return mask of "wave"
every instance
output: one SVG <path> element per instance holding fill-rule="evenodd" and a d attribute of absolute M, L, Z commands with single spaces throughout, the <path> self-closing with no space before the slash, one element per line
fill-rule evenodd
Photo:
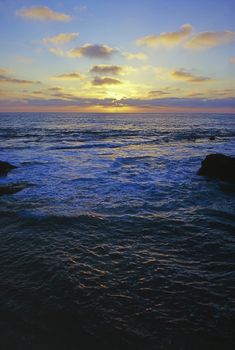
<path fill-rule="evenodd" d="M 101 148 L 118 148 L 124 146 L 125 146 L 125 144 L 121 144 L 107 143 L 103 143 L 91 144 L 87 143 L 87 144 L 78 145 L 64 146 L 57 146 L 51 147 L 48 149 L 53 150 L 63 150 L 84 149 Z"/>

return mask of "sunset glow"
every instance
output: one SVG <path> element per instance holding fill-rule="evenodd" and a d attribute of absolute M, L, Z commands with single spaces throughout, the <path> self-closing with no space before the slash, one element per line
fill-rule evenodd
<path fill-rule="evenodd" d="M 89 0 L 82 2 L 71 0 L 62 2 L 50 1 L 0 1 L 1 19 L 1 51 L 0 76 L 0 111 L 103 112 L 235 112 L 235 67 L 234 60 L 235 38 L 235 25 L 234 21 L 235 3 L 231 1 L 177 1 L 173 0 L 161 1 L 148 0 L 144 1 L 127 0 L 124 4 L 117 1 L 99 1 Z"/>

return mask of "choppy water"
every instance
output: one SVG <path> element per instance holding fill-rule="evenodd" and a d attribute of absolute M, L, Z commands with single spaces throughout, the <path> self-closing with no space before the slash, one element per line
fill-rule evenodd
<path fill-rule="evenodd" d="M 219 152 L 235 156 L 235 115 L 151 115 L 145 114 L 125 115 L 38 114 L 0 114 L 0 160 L 11 162 L 19 167 L 0 179 L 0 183 L 26 183 L 31 185 L 17 194 L 0 197 L 0 340 L 4 350 L 65 349 L 175 349 L 179 350 L 196 349 L 232 349 L 234 342 L 233 334 L 234 308 L 234 277 L 235 187 L 222 182 L 200 178 L 196 174 L 202 160 L 207 154 Z"/>

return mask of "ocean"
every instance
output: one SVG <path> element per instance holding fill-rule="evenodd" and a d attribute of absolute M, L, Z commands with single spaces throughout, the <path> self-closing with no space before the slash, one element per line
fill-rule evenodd
<path fill-rule="evenodd" d="M 10 162 L 18 167 L 0 179 L 0 184 L 24 184 L 25 188 L 17 193 L 0 197 L 0 341 L 2 350 L 81 349 L 131 349 L 166 350 L 234 349 L 234 336 L 235 306 L 234 302 L 235 204 L 235 185 L 198 176 L 197 171 L 206 155 L 213 153 L 221 153 L 235 157 L 235 115 L 227 114 L 124 114 L 0 113 L 0 160 Z"/>

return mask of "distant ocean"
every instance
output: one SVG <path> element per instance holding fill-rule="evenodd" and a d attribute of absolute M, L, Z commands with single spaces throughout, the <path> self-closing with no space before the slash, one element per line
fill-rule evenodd
<path fill-rule="evenodd" d="M 231 184 L 199 177 L 196 173 L 206 155 L 213 153 L 222 153 L 235 156 L 235 114 L 124 114 L 0 113 L 0 160 L 10 162 L 18 167 L 0 179 L 0 184 L 25 184 L 26 188 L 17 194 L 0 196 L 0 342 L 2 350 L 105 349 L 186 350 L 213 349 L 226 350 L 234 348 L 234 333 L 235 309 L 234 298 L 235 212 L 235 187 Z"/>

